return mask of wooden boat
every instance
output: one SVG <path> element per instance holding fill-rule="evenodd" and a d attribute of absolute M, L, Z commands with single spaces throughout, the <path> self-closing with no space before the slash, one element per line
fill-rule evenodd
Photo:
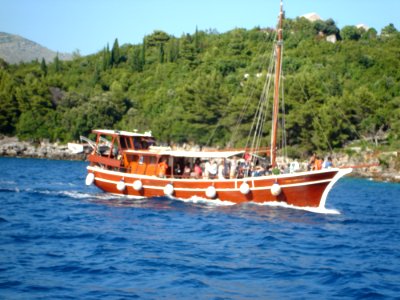
<path fill-rule="evenodd" d="M 285 174 L 274 174 L 264 173 L 259 176 L 252 176 L 248 171 L 247 166 L 256 159 L 262 159 L 257 154 L 261 150 L 252 147 L 244 150 L 216 151 L 179 151 L 164 147 L 155 147 L 155 140 L 150 132 L 141 134 L 133 132 L 110 130 L 93 130 L 97 137 L 92 154 L 87 157 L 90 162 L 86 179 L 86 185 L 94 184 L 103 191 L 114 194 L 127 195 L 137 197 L 151 197 L 168 196 L 180 199 L 187 199 L 198 197 L 213 200 L 217 199 L 237 203 L 255 202 L 261 203 L 274 201 L 300 207 L 317 207 L 324 208 L 328 194 L 335 182 L 345 175 L 351 172 L 351 168 L 342 169 L 334 168 Z M 277 139 L 282 57 L 282 31 L 283 9 L 281 4 L 275 51 L 273 110 L 271 146 L 268 152 L 272 169 L 277 168 Z M 192 167 L 196 164 L 217 159 L 220 165 L 219 177 L 207 169 L 204 177 L 194 172 L 184 173 L 182 171 L 187 163 Z M 240 158 L 242 169 L 234 169 L 230 176 L 226 171 L 229 161 L 234 162 L 234 158 Z"/>

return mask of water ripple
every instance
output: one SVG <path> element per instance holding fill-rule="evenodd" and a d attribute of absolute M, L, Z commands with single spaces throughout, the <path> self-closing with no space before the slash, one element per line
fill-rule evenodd
<path fill-rule="evenodd" d="M 341 180 L 330 193 L 327 210 L 307 210 L 281 205 L 247 203 L 240 206 L 194 198 L 187 201 L 165 197 L 138 200 L 104 194 L 95 188 L 84 185 L 86 163 L 40 160 L 0 159 L 5 172 L 0 175 L 0 295 L 5 299 L 161 299 L 283 299 L 338 299 L 395 299 L 400 293 L 398 282 L 400 257 L 400 204 L 397 200 L 400 190 L 399 185 L 352 179 Z"/>

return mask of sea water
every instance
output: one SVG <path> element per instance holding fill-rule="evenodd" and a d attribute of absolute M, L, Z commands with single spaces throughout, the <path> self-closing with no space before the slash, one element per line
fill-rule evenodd
<path fill-rule="evenodd" d="M 105 194 L 93 186 L 85 186 L 86 162 L 78 162 L 29 159 L 0 158 L 0 299 L 257 299 L 365 299 L 394 299 L 400 297 L 400 185 L 346 177 L 338 182 L 328 196 L 326 210 L 314 212 L 286 206 L 245 204 L 241 205 L 192 199 L 186 202 L 163 197 L 137 200 Z"/>

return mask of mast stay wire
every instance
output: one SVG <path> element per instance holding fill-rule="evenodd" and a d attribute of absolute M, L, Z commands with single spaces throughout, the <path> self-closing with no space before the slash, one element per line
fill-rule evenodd
<path fill-rule="evenodd" d="M 245 102 L 242 106 L 242 109 L 233 129 L 230 140 L 229 139 L 228 145 L 234 145 L 240 135 L 239 134 L 239 129 L 244 119 L 249 108 L 254 94 L 257 88 L 253 85 L 247 97 Z M 220 120 L 224 119 L 232 105 L 233 100 L 234 98 L 232 97 L 218 122 L 214 128 L 206 144 L 206 145 L 210 145 L 211 142 L 217 130 L 221 125 Z M 258 69 L 264 69 L 262 66 L 266 63 L 261 63 L 266 61 L 264 58 L 268 56 L 265 52 L 261 57 L 261 61 L 259 65 L 258 64 Z M 276 31 L 271 39 L 276 40 Z M 270 53 L 271 61 L 273 58 L 273 50 L 271 55 Z M 241 86 L 238 86 L 237 91 L 239 90 Z M 268 71 L 269 75 L 271 73 L 269 69 Z M 271 62 L 269 65 L 271 66 Z M 247 142 L 246 145 L 247 147 Z"/>

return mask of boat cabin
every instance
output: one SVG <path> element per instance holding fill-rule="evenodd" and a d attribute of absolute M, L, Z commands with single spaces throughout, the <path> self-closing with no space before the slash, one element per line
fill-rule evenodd
<path fill-rule="evenodd" d="M 123 131 L 105 130 L 93 130 L 97 137 L 92 153 L 87 157 L 92 166 L 97 166 L 103 169 L 141 175 L 156 176 L 167 178 L 192 178 L 197 176 L 193 174 L 195 165 L 207 161 L 218 161 L 225 164 L 227 159 L 234 156 L 242 156 L 244 151 L 223 151 L 225 152 L 213 151 L 206 152 L 200 151 L 174 151 L 167 147 L 159 147 L 155 146 L 155 140 L 149 132 L 142 134 Z M 190 174 L 185 174 L 185 167 L 188 166 L 191 170 Z"/>
<path fill-rule="evenodd" d="M 147 153 L 151 146 L 155 145 L 155 139 L 152 137 L 151 132 L 146 132 L 142 134 L 124 131 L 104 130 L 93 130 L 93 133 L 96 134 L 96 140 L 94 148 L 88 159 L 91 163 L 91 165 L 97 165 L 103 168 L 107 169 L 123 171 L 127 172 L 129 167 L 128 159 L 126 151 L 144 151 Z M 129 161 L 134 159 L 133 157 L 129 156 Z M 140 161 L 144 161 L 142 158 Z"/>

